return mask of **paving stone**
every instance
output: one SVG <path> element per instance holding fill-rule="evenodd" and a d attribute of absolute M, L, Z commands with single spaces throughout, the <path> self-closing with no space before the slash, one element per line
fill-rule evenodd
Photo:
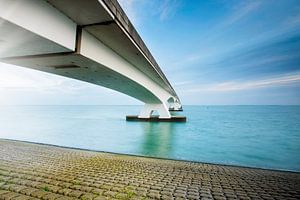
<path fill-rule="evenodd" d="M 30 196 L 33 192 L 40 191 L 34 188 L 27 188 L 22 190 L 21 189 L 20 193 L 26 195 Z"/>
<path fill-rule="evenodd" d="M 159 192 L 163 195 L 168 196 L 172 196 L 173 194 L 173 192 L 167 191 L 161 191 L 163 192 Z"/>
<path fill-rule="evenodd" d="M 238 196 L 238 199 L 245 200 L 250 200 L 250 197 L 246 196 Z"/>
<path fill-rule="evenodd" d="M 61 188 L 61 187 L 53 185 L 48 185 L 48 190 L 51 192 L 56 193 L 63 188 Z"/>
<path fill-rule="evenodd" d="M 138 191 L 135 193 L 139 196 L 143 197 L 147 196 L 147 192 L 143 191 Z"/>
<path fill-rule="evenodd" d="M 105 190 L 100 189 L 96 188 L 94 188 L 91 192 L 94 194 L 98 195 L 102 195 L 103 194 Z"/>
<path fill-rule="evenodd" d="M 28 187 L 20 185 L 16 185 L 12 187 L 10 187 L 10 189 L 11 191 L 19 193 L 20 191 L 25 189 Z"/>
<path fill-rule="evenodd" d="M 107 185 L 103 185 L 99 188 L 106 190 L 110 190 L 112 187 L 113 186 Z"/>
<path fill-rule="evenodd" d="M 52 193 L 50 193 L 46 194 L 43 198 L 43 199 L 48 200 L 53 200 L 57 199 L 61 197 L 61 195 Z"/>
<path fill-rule="evenodd" d="M 1 189 L 6 190 L 12 190 L 9 188 L 12 188 L 18 185 L 12 184 L 6 184 L 2 186 Z"/>
<path fill-rule="evenodd" d="M 74 200 L 76 199 L 71 197 L 65 196 L 63 196 L 56 199 L 57 200 Z M 82 198 L 82 200 L 83 200 L 83 199 Z"/>
<path fill-rule="evenodd" d="M 185 198 L 186 196 L 186 194 L 182 193 L 174 193 L 173 196 L 179 198 L 177 197 L 181 198 Z"/>
<path fill-rule="evenodd" d="M 83 186 L 83 188 L 82 186 L 80 190 L 82 191 L 89 192 L 91 192 L 94 188 L 93 187 Z"/>
<path fill-rule="evenodd" d="M 163 195 L 162 194 L 161 199 L 166 200 L 172 200 L 176 199 L 172 196 Z"/>
<path fill-rule="evenodd" d="M 0 140 L 0 165 L 0 198 L 24 200 L 28 199 L 40 199 L 51 200 L 58 199 L 62 200 L 71 199 L 96 199 L 100 200 L 109 199 L 131 199 L 136 200 L 159 199 L 172 200 L 189 199 L 193 200 L 208 199 L 224 200 L 229 199 L 300 199 L 300 174 L 268 170 L 264 170 L 197 163 L 137 157 L 94 152 L 68 149 L 18 142 Z"/>
<path fill-rule="evenodd" d="M 14 197 L 13 200 L 31 200 L 34 198 L 24 195 L 19 195 L 21 196 Z"/>
<path fill-rule="evenodd" d="M 104 195 L 107 196 L 111 197 L 115 197 L 118 193 L 113 191 L 108 191 L 104 192 Z"/>
<path fill-rule="evenodd" d="M 47 194 L 49 193 L 46 191 L 40 190 L 39 190 L 32 192 L 30 195 L 32 196 L 40 199 Z"/>
<path fill-rule="evenodd" d="M 73 185 L 72 183 L 64 182 L 60 182 L 59 185 L 60 186 L 64 188 L 67 188 Z"/>
<path fill-rule="evenodd" d="M 175 197 L 175 200 L 186 200 L 186 198 L 179 197 Z"/>
<path fill-rule="evenodd" d="M 6 194 L 4 193 L 9 193 L 9 191 L 5 190 L 0 190 L 0 196 Z"/>
<path fill-rule="evenodd" d="M 128 199 L 128 194 L 124 193 L 117 193 L 115 196 L 115 198 L 120 199 Z"/>
<path fill-rule="evenodd" d="M 176 188 L 172 189 L 174 188 L 163 188 L 162 192 L 163 190 L 165 192 L 169 192 L 173 193 L 175 189 Z"/>
<path fill-rule="evenodd" d="M 60 190 L 59 189 L 58 193 L 63 195 L 67 195 L 72 192 L 72 189 L 66 188 L 64 188 Z"/>
<path fill-rule="evenodd" d="M 95 200 L 107 200 L 108 198 L 104 196 L 99 196 L 95 198 L 93 199 Z"/>
<path fill-rule="evenodd" d="M 150 198 L 156 199 L 160 199 L 161 195 L 160 194 L 155 192 L 156 193 L 150 192 L 146 195 Z"/>
<path fill-rule="evenodd" d="M 92 200 L 97 197 L 97 195 L 89 193 L 86 193 L 81 196 L 81 200 Z"/>
<path fill-rule="evenodd" d="M 74 190 L 72 190 L 69 194 L 68 192 L 68 196 L 78 198 L 84 193 L 82 191 Z"/>
<path fill-rule="evenodd" d="M 187 195 L 187 198 L 192 200 L 196 200 L 200 199 L 200 196 L 198 195 Z"/>
<path fill-rule="evenodd" d="M 201 200 L 212 200 L 214 198 L 210 197 L 201 197 Z"/>
<path fill-rule="evenodd" d="M 213 198 L 217 200 L 226 200 L 226 199 L 225 195 L 214 195 Z"/>
<path fill-rule="evenodd" d="M 184 190 L 177 190 L 177 189 L 173 192 L 177 193 L 181 193 L 185 195 L 188 193 Z"/>
<path fill-rule="evenodd" d="M 137 191 L 141 192 L 145 192 L 149 191 L 145 188 L 140 187 L 136 189 L 138 190 Z"/>
<path fill-rule="evenodd" d="M 212 198 L 212 195 L 209 193 L 200 193 L 201 198 Z"/>
<path fill-rule="evenodd" d="M 20 196 L 20 194 L 13 192 L 9 192 L 7 193 L 6 193 L 2 195 L 1 195 L 0 199 L 6 200 L 10 200 L 16 197 Z"/>

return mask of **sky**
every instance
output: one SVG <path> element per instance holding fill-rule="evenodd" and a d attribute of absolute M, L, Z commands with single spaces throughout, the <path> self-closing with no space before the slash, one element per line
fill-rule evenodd
<path fill-rule="evenodd" d="M 148 47 L 180 98 L 182 103 L 186 105 L 300 105 L 300 0 L 294 0 L 190 0 L 118 0 Z M 0 63 L 0 105 L 103 105 L 114 104 L 123 105 L 142 104 L 139 101 L 120 93 L 102 87 L 79 81 L 11 65 Z"/>

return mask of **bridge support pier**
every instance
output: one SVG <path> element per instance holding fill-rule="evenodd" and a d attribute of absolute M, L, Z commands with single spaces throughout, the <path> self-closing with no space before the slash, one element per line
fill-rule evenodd
<path fill-rule="evenodd" d="M 183 111 L 181 104 L 180 104 L 177 102 L 173 103 L 170 107 L 169 105 L 169 111 Z"/>
<path fill-rule="evenodd" d="M 166 104 L 162 103 L 160 104 L 145 104 L 143 108 L 138 116 L 135 115 L 131 116 L 126 116 L 126 120 L 129 121 L 144 121 L 149 122 L 147 121 L 154 122 L 186 122 L 186 117 L 182 116 L 171 116 L 169 109 Z M 152 114 L 155 110 L 156 111 L 158 112 L 159 116 L 152 116 Z"/>
<path fill-rule="evenodd" d="M 156 111 L 157 111 L 159 115 L 159 119 L 160 118 L 168 119 L 171 118 L 171 115 L 167 107 L 164 103 L 160 103 L 162 104 L 145 104 L 143 108 L 138 117 L 141 118 L 150 118 L 153 112 Z"/>

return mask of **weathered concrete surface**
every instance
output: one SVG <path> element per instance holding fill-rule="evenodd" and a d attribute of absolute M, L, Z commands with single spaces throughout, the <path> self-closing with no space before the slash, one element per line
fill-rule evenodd
<path fill-rule="evenodd" d="M 0 140 L 0 199 L 14 199 L 18 200 L 33 199 L 129 199 L 300 199 L 300 174 L 267 170 L 245 168 L 177 161 L 146 158 L 78 150 L 4 140 Z"/>

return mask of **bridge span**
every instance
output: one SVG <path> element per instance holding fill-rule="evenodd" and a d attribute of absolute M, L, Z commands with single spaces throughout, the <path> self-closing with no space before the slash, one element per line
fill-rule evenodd
<path fill-rule="evenodd" d="M 124 93 L 146 103 L 138 117 L 143 119 L 150 118 L 153 111 L 157 111 L 160 119 L 171 119 L 170 110 L 181 111 L 182 106 L 179 98 L 153 57 L 116 0 L 0 0 L 0 61 L 6 63 L 17 65 L 76 79 L 92 83 Z"/>

